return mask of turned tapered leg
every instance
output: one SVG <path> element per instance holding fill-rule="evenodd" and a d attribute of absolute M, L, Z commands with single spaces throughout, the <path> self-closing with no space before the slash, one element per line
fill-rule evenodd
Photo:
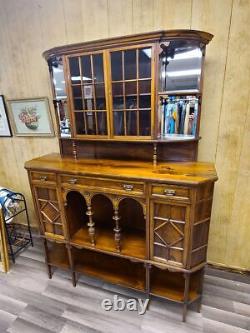
<path fill-rule="evenodd" d="M 186 321 L 186 317 L 188 305 L 189 297 L 190 278 L 190 274 L 186 273 L 184 273 L 185 284 L 184 293 L 184 297 L 183 314 L 182 321 L 184 322 Z"/>
<path fill-rule="evenodd" d="M 200 282 L 199 290 L 200 296 L 197 306 L 197 312 L 199 313 L 201 312 L 202 298 L 203 288 L 204 276 L 205 272 L 205 268 L 203 268 L 201 272 L 200 280 L 199 284 Z"/>
<path fill-rule="evenodd" d="M 49 266 L 48 253 L 48 247 L 46 239 L 44 239 L 44 243 L 45 255 L 45 262 L 47 267 L 47 271 L 49 279 L 53 278 L 52 277 L 52 268 L 50 264 Z"/>

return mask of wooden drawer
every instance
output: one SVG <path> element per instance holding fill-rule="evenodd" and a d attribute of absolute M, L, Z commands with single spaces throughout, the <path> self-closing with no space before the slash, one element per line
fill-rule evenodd
<path fill-rule="evenodd" d="M 190 190 L 189 188 L 180 186 L 164 184 L 153 184 L 151 193 L 153 197 L 158 197 L 176 200 L 182 200 L 189 201 L 190 199 Z"/>
<path fill-rule="evenodd" d="M 141 195 L 144 194 L 144 183 L 140 182 L 127 181 L 121 180 L 106 179 L 94 178 L 83 177 L 63 175 L 61 177 L 61 182 L 63 187 L 74 187 L 101 188 L 108 192 L 111 191 L 127 194 L 131 193 L 132 194 L 137 194 Z"/>
<path fill-rule="evenodd" d="M 33 172 L 33 171 L 29 174 L 31 174 L 31 179 L 33 183 L 38 183 L 36 182 L 43 183 L 56 183 L 56 175 L 52 173 L 37 172 Z"/>

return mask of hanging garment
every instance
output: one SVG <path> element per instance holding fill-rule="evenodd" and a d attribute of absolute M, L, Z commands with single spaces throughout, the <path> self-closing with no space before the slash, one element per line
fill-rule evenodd
<path fill-rule="evenodd" d="M 183 101 L 182 103 L 182 108 L 181 117 L 180 121 L 179 134 L 184 134 L 184 129 L 186 114 L 186 105 Z"/>
<path fill-rule="evenodd" d="M 184 105 L 183 101 L 179 101 L 177 104 L 177 121 L 176 132 L 177 134 L 181 134 L 181 129 L 182 131 L 181 125 L 182 113 L 184 109 Z"/>
<path fill-rule="evenodd" d="M 176 126 L 177 111 L 177 107 L 175 103 L 174 103 L 172 108 L 171 110 L 171 114 L 169 128 L 169 134 L 175 134 Z"/>
<path fill-rule="evenodd" d="M 161 121 L 160 122 L 160 134 L 162 138 L 164 136 L 165 120 L 165 103 L 162 99 L 159 104 L 159 113 Z"/>
<path fill-rule="evenodd" d="M 190 110 L 190 105 L 189 101 L 186 105 L 186 111 L 184 125 L 184 134 L 187 135 L 188 133 L 189 120 Z"/>
<path fill-rule="evenodd" d="M 171 120 L 173 104 L 170 102 L 171 103 L 167 103 L 165 109 L 165 122 L 164 135 L 166 135 L 170 133 L 170 120 Z"/>
<path fill-rule="evenodd" d="M 174 133 L 177 134 L 179 129 L 179 119 L 178 106 L 176 102 L 175 104 L 174 110 L 173 112 L 173 116 L 175 123 L 175 128 Z"/>

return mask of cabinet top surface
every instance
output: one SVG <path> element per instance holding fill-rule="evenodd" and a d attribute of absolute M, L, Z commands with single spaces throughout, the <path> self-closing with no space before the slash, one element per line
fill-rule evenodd
<path fill-rule="evenodd" d="M 103 177 L 143 180 L 146 180 L 158 182 L 165 182 L 177 184 L 197 185 L 201 183 L 218 180 L 215 168 L 212 163 L 200 162 L 183 162 L 157 163 L 156 167 L 150 162 L 97 159 L 80 159 L 76 160 L 69 158 L 61 157 L 57 152 L 30 160 L 25 163 L 25 168 L 29 170 L 43 171 L 76 175 L 82 176 Z"/>
<path fill-rule="evenodd" d="M 114 37 L 110 38 L 102 39 L 67 45 L 55 47 L 44 52 L 43 55 L 47 60 L 51 56 L 77 52 L 81 50 L 88 50 L 95 49 L 110 48 L 118 46 L 127 45 L 130 43 L 144 43 L 149 42 L 160 41 L 166 39 L 179 38 L 183 38 L 198 39 L 207 44 L 213 37 L 213 35 L 207 32 L 197 30 L 185 29 L 178 29 L 176 30 L 164 30 L 130 35 Z"/>

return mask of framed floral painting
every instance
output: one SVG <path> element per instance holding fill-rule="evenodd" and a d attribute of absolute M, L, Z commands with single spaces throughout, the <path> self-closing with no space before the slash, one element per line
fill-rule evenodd
<path fill-rule="evenodd" d="M 27 99 L 9 100 L 8 102 L 12 125 L 13 130 L 16 136 L 54 136 L 54 130 L 52 125 L 52 121 L 50 112 L 48 99 L 45 97 L 41 98 Z"/>
<path fill-rule="evenodd" d="M 0 137 L 11 137 L 12 135 L 9 122 L 8 116 L 6 110 L 5 103 L 3 95 L 0 95 Z"/>

